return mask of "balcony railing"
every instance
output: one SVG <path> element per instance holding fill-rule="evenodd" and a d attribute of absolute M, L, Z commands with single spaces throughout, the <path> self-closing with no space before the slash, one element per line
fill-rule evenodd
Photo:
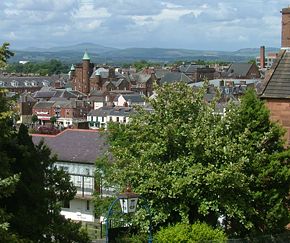
<path fill-rule="evenodd" d="M 75 186 L 77 190 L 76 197 L 87 198 L 88 198 L 92 197 L 96 189 L 95 181 L 94 176 L 88 175 L 79 174 L 69 173 L 70 176 L 74 186 Z"/>

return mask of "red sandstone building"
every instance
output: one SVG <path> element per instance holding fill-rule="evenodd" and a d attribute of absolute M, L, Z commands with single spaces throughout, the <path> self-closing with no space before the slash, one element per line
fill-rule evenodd
<path fill-rule="evenodd" d="M 85 52 L 81 64 L 77 64 L 76 66 L 72 65 L 69 74 L 72 85 L 72 89 L 87 94 L 91 93 L 96 90 L 104 92 L 117 91 L 121 90 L 122 91 L 132 90 L 146 96 L 152 95 L 153 91 L 153 84 L 157 79 L 154 70 L 150 73 L 140 73 L 136 74 L 126 73 L 121 73 L 115 72 L 115 68 L 111 67 L 98 67 L 90 62 L 90 58 L 87 52 Z"/>
<path fill-rule="evenodd" d="M 265 100 L 267 106 L 270 110 L 271 114 L 271 119 L 278 122 L 286 129 L 286 133 L 287 145 L 290 145 L 290 7 L 282 9 L 282 33 L 281 50 L 279 53 L 276 61 L 271 68 L 266 76 L 264 81 L 262 90 L 260 95 L 261 99 Z"/>

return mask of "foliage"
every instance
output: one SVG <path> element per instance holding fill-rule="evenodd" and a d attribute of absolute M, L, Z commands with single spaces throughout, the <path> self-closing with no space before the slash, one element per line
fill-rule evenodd
<path fill-rule="evenodd" d="M 60 214 L 60 206 L 59 202 L 72 199 L 77 191 L 70 181 L 69 175 L 63 171 L 57 170 L 53 165 L 55 158 L 51 158 L 49 149 L 42 142 L 38 146 L 34 146 L 25 126 L 21 124 L 18 134 L 11 140 L 6 149 L 15 158 L 11 164 L 12 171 L 21 175 L 14 193 L 1 202 L 5 205 L 7 212 L 11 214 L 10 223 L 12 231 L 27 239 L 34 241 L 50 242 L 52 237 L 61 239 L 61 243 L 66 241 L 62 239 L 70 239 L 74 237 L 77 239 L 81 237 L 79 230 L 80 226 L 66 220 Z M 66 231 L 69 226 L 71 228 L 69 232 Z"/>
<path fill-rule="evenodd" d="M 53 124 L 55 124 L 57 120 L 58 119 L 54 116 L 53 115 L 50 119 L 50 122 Z"/>
<path fill-rule="evenodd" d="M 163 228 L 159 231 L 158 231 L 154 237 L 154 241 L 161 243 L 172 243 L 199 242 L 220 242 L 218 243 L 226 242 L 227 238 L 224 232 L 220 229 L 214 229 L 205 223 L 201 223 L 197 222 L 192 225 L 181 223 L 176 224 L 176 225 Z"/>
<path fill-rule="evenodd" d="M 214 112 L 215 102 L 209 104 L 204 101 L 206 87 L 194 93 L 186 84 L 165 85 L 157 89 L 157 98 L 150 101 L 155 112 L 150 112 L 140 109 L 129 125 L 111 124 L 109 128 L 109 141 L 115 161 L 106 175 L 111 184 L 121 186 L 126 185 L 129 181 L 136 192 L 141 194 L 148 200 L 152 210 L 154 227 L 180 222 L 192 223 L 199 220 L 213 226 L 219 225 L 218 218 L 224 217 L 223 224 L 227 233 L 234 236 L 243 236 L 249 234 L 260 234 L 281 232 L 289 221 L 289 213 L 287 209 L 287 198 L 289 190 L 289 150 L 285 150 L 282 129 L 276 124 L 269 121 L 269 112 L 253 91 L 249 91 L 241 100 L 240 106 L 232 104 L 227 108 L 226 116 L 222 117 Z M 140 225 L 144 222 L 139 220 Z"/>
<path fill-rule="evenodd" d="M 144 243 L 148 242 L 148 235 L 144 234 L 132 234 L 130 235 L 129 233 L 129 235 L 121 237 L 119 237 L 115 240 L 119 243 Z"/>
<path fill-rule="evenodd" d="M 12 123 L 13 112 L 9 109 L 14 105 L 5 96 L 5 91 L 0 89 L 0 159 L 0 201 L 10 196 L 14 191 L 17 184 L 19 180 L 19 175 L 12 172 L 10 165 L 13 160 L 5 150 L 6 145 L 9 138 L 15 133 L 11 125 Z M 6 211 L 5 207 L 0 204 L 0 241 L 9 242 L 20 242 L 20 238 L 15 235 L 11 233 L 10 228 L 9 220 L 10 216 Z M 0 67 L 5 66 L 8 58 L 14 54 L 8 50 L 9 43 L 4 43 L 0 49 Z"/>
<path fill-rule="evenodd" d="M 4 42 L 0 48 L 0 68 L 5 67 L 8 59 L 12 56 L 14 56 L 14 53 L 9 50 L 9 48 L 10 44 L 8 42 Z"/>
<path fill-rule="evenodd" d="M 247 62 L 250 64 L 256 64 L 256 60 L 255 59 L 251 59 Z"/>
<path fill-rule="evenodd" d="M 12 106 L 1 90 L 0 97 L 0 198 L 0 242 L 50 242 L 54 239 L 60 242 L 89 242 L 85 232 L 80 231 L 80 225 L 66 220 L 60 213 L 60 202 L 64 200 L 71 200 L 77 191 L 70 181 L 69 175 L 63 171 L 57 170 L 53 165 L 56 158 L 50 156 L 50 150 L 41 142 L 37 147 L 33 144 L 32 139 L 28 134 L 27 128 L 23 125 L 21 125 L 18 132 L 13 129 L 11 121 L 13 117 L 13 113 L 10 109 Z"/>
<path fill-rule="evenodd" d="M 62 62 L 58 60 L 53 59 L 47 62 L 31 63 L 19 64 L 21 63 L 12 63 L 6 66 L 5 72 L 12 73 L 34 74 L 37 75 L 46 76 L 46 75 L 50 76 L 55 74 L 68 73 L 69 69 L 69 67 L 67 64 L 63 64 Z"/>
<path fill-rule="evenodd" d="M 130 68 L 132 65 L 135 69 L 136 67 L 137 72 L 140 71 L 145 68 L 152 67 L 160 67 L 160 64 L 159 63 L 155 63 L 144 60 L 140 60 L 130 64 L 128 63 L 123 64 L 122 67 L 125 68 Z"/>
<path fill-rule="evenodd" d="M 38 118 L 37 115 L 33 114 L 31 118 L 32 123 L 34 124 L 38 122 Z"/>

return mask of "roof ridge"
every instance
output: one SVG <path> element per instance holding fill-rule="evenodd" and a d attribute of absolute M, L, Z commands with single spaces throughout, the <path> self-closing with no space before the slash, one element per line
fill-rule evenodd
<path fill-rule="evenodd" d="M 268 86 L 270 81 L 271 81 L 274 74 L 276 70 L 283 58 L 286 53 L 286 50 L 281 50 L 280 57 L 279 59 L 279 53 L 278 55 L 277 62 L 274 63 L 272 67 L 269 71 L 270 73 L 264 78 L 264 82 L 262 82 L 263 88 L 259 95 L 260 96 L 262 97 Z M 272 72 L 271 70 L 272 69 Z"/>

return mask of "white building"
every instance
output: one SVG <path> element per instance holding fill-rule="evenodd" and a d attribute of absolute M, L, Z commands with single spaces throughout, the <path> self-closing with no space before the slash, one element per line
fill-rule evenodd
<path fill-rule="evenodd" d="M 96 110 L 92 110 L 88 113 L 87 118 L 88 123 L 89 121 L 89 128 L 92 129 L 107 128 L 107 124 L 110 122 L 127 123 L 129 122 L 130 117 L 134 112 L 133 108 L 131 107 L 122 107 L 116 106 L 118 107 L 102 107 Z"/>
<path fill-rule="evenodd" d="M 120 94 L 115 97 L 114 102 L 113 102 L 115 106 L 127 106 L 132 107 L 130 106 L 136 105 L 145 106 L 146 104 L 144 97 L 145 96 L 135 93 L 131 94 Z"/>
<path fill-rule="evenodd" d="M 34 144 L 38 144 L 42 137 L 47 145 L 52 151 L 52 155 L 55 154 L 58 156 L 58 161 L 54 164 L 58 169 L 62 169 L 70 174 L 73 183 L 77 190 L 77 193 L 74 199 L 69 202 L 63 202 L 63 206 L 61 212 L 65 217 L 76 221 L 91 222 L 95 222 L 94 207 L 92 200 L 93 194 L 96 190 L 100 190 L 99 186 L 99 182 L 96 182 L 94 177 L 95 171 L 95 162 L 97 158 L 102 156 L 107 150 L 104 136 L 101 136 L 98 131 L 72 129 L 68 129 L 57 135 L 53 136 L 33 134 L 32 136 Z"/>

